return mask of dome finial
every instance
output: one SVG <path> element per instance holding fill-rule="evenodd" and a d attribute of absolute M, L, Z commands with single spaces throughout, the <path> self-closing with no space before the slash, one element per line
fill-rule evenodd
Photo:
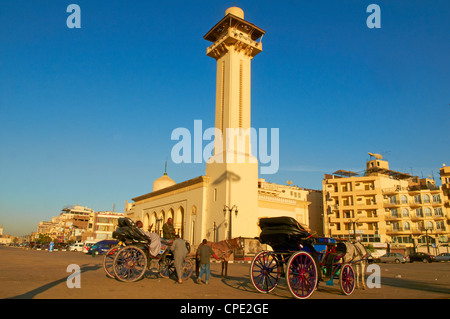
<path fill-rule="evenodd" d="M 225 13 L 225 16 L 229 14 L 231 14 L 239 18 L 244 19 L 244 13 L 242 9 L 234 5 L 234 6 L 227 9 Z"/>

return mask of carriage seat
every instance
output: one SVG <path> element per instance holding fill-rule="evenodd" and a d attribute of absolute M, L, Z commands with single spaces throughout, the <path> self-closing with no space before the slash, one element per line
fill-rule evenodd
<path fill-rule="evenodd" d="M 113 238 L 117 239 L 124 242 L 150 244 L 150 240 L 145 234 L 142 229 L 138 228 L 134 222 L 129 218 L 119 218 L 118 223 L 118 227 L 113 233 Z"/>

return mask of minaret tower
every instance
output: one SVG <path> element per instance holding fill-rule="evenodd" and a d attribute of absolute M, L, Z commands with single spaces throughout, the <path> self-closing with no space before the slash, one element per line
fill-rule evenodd
<path fill-rule="evenodd" d="M 251 153 L 251 60 L 262 51 L 262 43 L 257 41 L 264 35 L 265 31 L 245 20 L 243 9 L 232 7 L 226 10 L 225 15 L 203 38 L 213 43 L 207 50 L 207 55 L 217 60 L 216 87 L 216 98 L 214 155 L 207 162 L 206 173 L 211 179 L 208 197 L 208 219 L 204 222 L 214 224 L 218 227 L 215 240 L 221 240 L 235 236 L 252 237 L 258 235 L 257 221 L 258 195 L 257 185 L 258 179 L 258 165 L 257 160 Z M 234 210 L 230 212 L 224 211 L 228 208 L 237 207 L 238 213 Z"/>

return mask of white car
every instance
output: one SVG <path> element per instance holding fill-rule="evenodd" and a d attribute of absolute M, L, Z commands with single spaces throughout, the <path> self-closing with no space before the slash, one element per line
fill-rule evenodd
<path fill-rule="evenodd" d="M 73 244 L 69 247 L 70 252 L 71 251 L 76 251 L 80 252 L 83 251 L 84 247 L 84 243 L 75 243 Z"/>
<path fill-rule="evenodd" d="M 81 250 L 85 253 L 88 253 L 90 247 L 91 247 L 98 241 L 85 241 L 84 243 L 83 250 Z"/>
<path fill-rule="evenodd" d="M 450 261 L 450 253 L 442 253 L 436 256 L 436 261 Z"/>

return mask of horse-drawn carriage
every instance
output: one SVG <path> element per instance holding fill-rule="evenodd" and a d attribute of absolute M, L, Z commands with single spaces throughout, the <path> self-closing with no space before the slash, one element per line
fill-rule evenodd
<path fill-rule="evenodd" d="M 262 231 L 259 238 L 260 242 L 271 246 L 274 251 L 262 251 L 253 258 L 250 270 L 250 277 L 255 288 L 262 293 L 269 293 L 276 287 L 281 277 L 285 277 L 290 292 L 295 298 L 302 299 L 310 297 L 317 287 L 319 281 L 332 282 L 334 278 L 339 280 L 340 289 L 344 294 L 349 295 L 354 291 L 356 282 L 355 273 L 351 263 L 345 263 L 340 260 L 347 254 L 346 245 L 331 238 L 315 238 L 293 218 L 287 217 L 261 218 L 259 225 Z"/>
<path fill-rule="evenodd" d="M 150 247 L 151 241 L 139 227 L 129 218 L 119 218 L 118 227 L 113 233 L 113 237 L 119 240 L 119 244 L 111 249 L 106 253 L 104 258 L 103 267 L 108 277 L 117 279 L 124 282 L 133 282 L 142 278 L 147 270 L 156 269 L 162 278 L 168 278 L 175 273 L 173 252 L 170 249 L 171 241 L 161 239 L 161 251 L 156 256 L 150 255 Z M 188 258 L 186 258 L 183 267 L 182 280 L 187 280 L 191 275 L 193 271 L 193 262 Z"/>

